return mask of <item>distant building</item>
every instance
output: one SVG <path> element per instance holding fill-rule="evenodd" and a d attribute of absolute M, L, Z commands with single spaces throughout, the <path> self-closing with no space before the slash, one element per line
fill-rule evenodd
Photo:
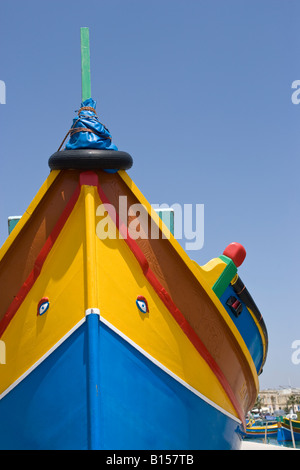
<path fill-rule="evenodd" d="M 300 411 L 300 388 L 280 388 L 278 389 L 269 389 L 263 390 L 259 392 L 259 397 L 261 401 L 262 407 L 263 412 L 269 411 L 269 413 L 274 413 L 275 410 L 284 410 L 282 411 L 293 409 L 295 412 Z M 291 396 L 296 396 L 296 402 L 293 406 L 289 404 L 288 406 L 288 401 Z"/>

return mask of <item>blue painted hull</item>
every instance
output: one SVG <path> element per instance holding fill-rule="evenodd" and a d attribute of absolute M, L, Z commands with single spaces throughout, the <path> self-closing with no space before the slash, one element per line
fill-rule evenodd
<path fill-rule="evenodd" d="M 257 372 L 259 372 L 262 366 L 263 351 L 263 347 L 260 335 L 256 325 L 253 319 L 249 313 L 246 306 L 242 300 L 240 299 L 243 309 L 242 313 L 237 317 L 233 314 L 231 310 L 227 304 L 227 301 L 230 296 L 236 296 L 232 286 L 228 286 L 228 287 L 220 299 L 224 307 L 227 311 L 235 325 L 238 329 L 245 342 L 250 353 L 256 368 Z"/>
<path fill-rule="evenodd" d="M 242 432 L 243 438 L 246 439 L 254 439 L 256 438 L 261 439 L 265 437 L 266 436 L 265 431 L 266 430 L 262 430 L 259 432 L 252 432 L 248 430 L 246 431 L 248 432 Z M 278 430 L 268 430 L 267 433 L 267 437 L 275 437 L 276 439 L 278 432 Z"/>
<path fill-rule="evenodd" d="M 292 435 L 290 429 L 284 428 L 286 427 L 281 426 L 280 431 L 281 429 L 281 437 L 280 435 L 281 440 L 288 441 L 292 441 Z M 293 431 L 294 439 L 296 441 L 300 441 L 300 433 L 298 432 Z"/>
<path fill-rule="evenodd" d="M 90 368 L 89 326 L 86 320 L 80 327 L 42 362 L 22 381 L 0 400 L 0 449 L 88 449 L 92 448 L 107 449 L 195 450 L 200 449 L 239 449 L 241 441 L 239 423 L 194 393 L 161 369 L 123 339 L 99 321 L 92 327 L 96 330 L 95 340 L 98 344 L 97 353 L 98 366 L 97 386 L 91 385 Z M 97 415 L 91 413 L 91 386 L 93 397 L 93 409 Z"/>

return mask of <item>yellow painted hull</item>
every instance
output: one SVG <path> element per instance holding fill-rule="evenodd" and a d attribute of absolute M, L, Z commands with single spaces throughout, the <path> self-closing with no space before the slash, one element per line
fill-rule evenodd
<path fill-rule="evenodd" d="M 0 309 L 0 324 L 1 340 L 5 343 L 7 363 L 0 367 L 0 397 L 4 398 L 46 357 L 73 331 L 85 322 L 87 314 L 97 312 L 103 324 L 186 388 L 238 424 L 244 423 L 244 415 L 253 405 L 258 392 L 257 372 L 249 351 L 239 331 L 211 287 L 222 270 L 218 261 L 209 266 L 199 267 L 194 264 L 152 210 L 148 203 L 124 171 L 114 174 L 69 170 L 52 172 L 34 200 L 0 251 L 0 281 L 3 302 Z M 156 240 L 133 240 L 128 231 L 128 224 L 110 211 L 112 206 L 117 208 L 119 196 L 127 196 L 129 204 L 143 204 L 147 222 L 153 221 L 159 227 L 160 238 Z M 106 217 L 110 230 L 115 230 L 116 238 L 104 239 L 98 236 Z M 48 299 L 48 311 L 39 316 L 37 308 L 41 299 Z M 147 299 L 147 312 L 140 312 L 135 302 L 140 298 Z"/>

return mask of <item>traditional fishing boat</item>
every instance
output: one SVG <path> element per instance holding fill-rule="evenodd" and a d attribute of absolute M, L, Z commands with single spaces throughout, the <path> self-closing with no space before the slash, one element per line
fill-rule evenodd
<path fill-rule="evenodd" d="M 258 377 L 266 360 L 268 343 L 267 332 L 261 314 L 237 272 L 246 255 L 245 249 L 238 243 L 231 243 L 221 255 L 201 267 L 192 261 L 127 174 L 133 162 L 131 155 L 117 149 L 107 128 L 99 122 L 90 92 L 88 30 L 82 27 L 82 105 L 68 135 L 67 145 L 49 157 L 50 174 L 0 250 L 0 339 L 5 348 L 5 358 L 0 365 L 0 449 L 239 449 L 247 411 L 253 407 L 258 393 Z"/>
<path fill-rule="evenodd" d="M 245 431 L 242 431 L 243 438 L 246 439 L 254 439 L 258 438 L 261 439 L 271 437 L 277 437 L 278 431 L 278 422 L 270 422 L 266 421 L 262 424 L 261 420 L 259 421 L 250 420 L 249 423 L 247 423 Z"/>
<path fill-rule="evenodd" d="M 291 441 L 294 439 L 296 441 L 300 441 L 300 421 L 283 417 L 282 422 L 281 420 L 280 425 L 282 436 L 282 440 Z"/>

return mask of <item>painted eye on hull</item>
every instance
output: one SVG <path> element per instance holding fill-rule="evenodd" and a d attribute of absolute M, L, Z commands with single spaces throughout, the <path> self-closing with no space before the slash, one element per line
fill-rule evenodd
<path fill-rule="evenodd" d="M 142 313 L 146 313 L 149 312 L 147 300 L 142 296 L 138 296 L 136 302 L 136 304 L 139 309 Z"/>
<path fill-rule="evenodd" d="M 42 298 L 39 303 L 38 306 L 37 311 L 37 315 L 41 316 L 42 315 L 46 312 L 49 308 L 50 303 L 48 298 Z"/>

